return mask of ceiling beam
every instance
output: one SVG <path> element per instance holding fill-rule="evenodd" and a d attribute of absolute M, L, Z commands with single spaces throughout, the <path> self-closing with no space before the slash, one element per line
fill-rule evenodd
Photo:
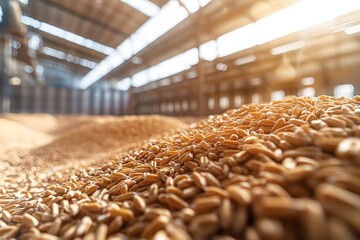
<path fill-rule="evenodd" d="M 103 29 L 111 32 L 124 38 L 128 37 L 128 35 L 118 29 L 112 27 L 101 22 L 99 22 L 83 14 L 73 10 L 65 7 L 62 5 L 50 0 L 40 0 L 40 2 L 49 6 L 57 9 L 61 11 L 69 14 L 81 19 L 81 20 L 86 21 Z"/>
<path fill-rule="evenodd" d="M 222 1 L 214 1 L 213 5 L 210 5 L 200 10 L 193 15 L 190 16 L 178 25 L 140 51 L 137 55 L 138 57 L 142 58 L 143 62 L 149 64 L 137 65 L 132 63 L 130 58 L 121 65 L 113 70 L 108 76 L 122 78 L 148 68 L 150 64 L 152 66 L 193 47 L 197 47 L 196 35 L 200 32 L 202 36 L 200 44 L 210 40 L 215 39 L 225 33 L 236 29 L 246 23 L 238 20 L 242 18 L 247 17 L 251 21 L 248 13 L 254 1 L 249 0 L 238 2 L 230 0 L 224 0 Z M 282 9 L 297 1 L 295 0 L 284 1 L 275 0 L 271 1 L 274 11 Z M 198 14 L 202 15 L 201 20 L 200 31 L 193 27 L 193 24 Z M 232 22 L 237 19 L 235 23 Z"/>

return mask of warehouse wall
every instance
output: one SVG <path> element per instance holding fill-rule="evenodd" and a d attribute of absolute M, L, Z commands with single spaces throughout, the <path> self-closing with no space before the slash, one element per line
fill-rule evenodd
<path fill-rule="evenodd" d="M 289 95 L 305 96 L 336 95 L 336 89 L 338 86 L 353 87 L 350 91 L 348 97 L 355 95 L 360 95 L 360 82 L 356 75 L 351 73 L 360 71 L 360 64 L 355 66 L 349 66 L 340 70 L 328 71 L 324 73 L 317 73 L 307 76 L 300 76 L 291 82 L 278 85 L 272 84 L 270 79 L 265 76 L 257 78 L 244 79 L 240 77 L 233 77 L 232 79 L 220 78 L 208 79 L 205 88 L 204 103 L 202 115 L 206 115 L 224 112 L 226 109 L 237 108 L 243 104 L 256 103 L 267 101 L 276 100 Z M 133 94 L 137 101 L 136 108 L 136 114 L 149 114 L 154 113 L 179 116 L 186 115 L 199 115 L 200 110 L 197 99 L 198 93 L 198 84 L 196 79 L 185 79 L 181 82 L 158 88 L 149 89 Z M 260 81 L 259 85 L 253 86 L 244 84 L 245 81 L 252 82 L 252 80 Z M 313 79 L 314 82 L 310 84 L 301 84 L 303 79 Z M 344 93 L 336 96 L 345 95 Z"/>
<path fill-rule="evenodd" d="M 229 108 L 238 108 L 243 104 L 256 103 L 279 99 L 287 95 L 309 96 L 330 95 L 351 97 L 360 94 L 360 42 L 358 36 L 348 36 L 342 31 L 305 38 L 300 34 L 294 34 L 281 40 L 232 54 L 228 56 L 211 61 L 203 61 L 185 71 L 145 85 L 138 88 L 134 94 L 136 113 L 141 114 L 159 113 L 169 115 L 205 115 L 222 112 Z M 302 47 L 279 54 L 274 54 L 273 49 L 280 47 L 284 49 L 294 47 L 288 43 L 296 43 L 300 39 L 304 39 Z M 280 67 L 287 64 L 291 67 L 285 71 Z M 250 56 L 257 60 L 245 62 Z M 203 101 L 198 100 L 202 92 Z M 202 80 L 204 84 L 199 84 Z"/>
<path fill-rule="evenodd" d="M 17 113 L 39 113 L 64 114 L 80 114 L 103 115 L 123 115 L 128 113 L 128 93 L 123 91 L 108 89 L 99 89 L 95 88 L 83 90 L 61 87 L 53 87 L 41 85 L 33 86 L 21 86 L 11 86 L 10 112 Z"/>

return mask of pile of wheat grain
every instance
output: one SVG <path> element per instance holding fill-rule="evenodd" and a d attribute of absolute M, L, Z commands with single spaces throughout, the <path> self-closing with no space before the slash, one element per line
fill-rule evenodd
<path fill-rule="evenodd" d="M 185 125 L 177 119 L 154 115 L 152 116 L 133 116 L 118 118 L 106 117 L 108 118 L 98 118 L 69 131 L 49 144 L 34 150 L 31 152 L 38 157 L 45 158 L 49 161 L 54 162 L 74 161 L 82 159 L 87 159 L 92 156 L 115 151 L 119 146 L 132 145 L 136 144 L 142 140 L 161 133 L 170 129 L 178 129 Z"/>
<path fill-rule="evenodd" d="M 151 141 L 142 148 L 111 160 L 99 167 L 75 170 L 70 177 L 51 185 L 42 184 L 32 180 L 32 171 L 27 172 L 28 179 L 24 185 L 9 183 L 0 189 L 1 222 L 0 236 L 21 239 L 107 239 L 111 240 L 132 238 L 155 239 L 316 239 L 360 239 L 360 96 L 351 99 L 322 96 L 318 98 L 294 97 L 257 105 L 247 105 L 218 116 L 213 116 L 171 137 Z"/>
<path fill-rule="evenodd" d="M 24 113 L 20 114 L 6 113 L 8 114 L 3 114 L 2 113 L 1 118 L 7 119 L 13 121 L 30 128 L 34 130 L 40 131 L 46 133 L 50 133 L 59 126 L 59 123 L 56 117 L 50 114 L 30 114 Z"/>
<path fill-rule="evenodd" d="M 32 179 L 31 184 L 40 183 L 40 186 L 45 186 L 52 182 L 58 182 L 68 178 L 72 171 L 85 167 L 98 166 L 120 151 L 124 151 L 141 146 L 148 138 L 160 137 L 164 134 L 168 134 L 186 126 L 183 122 L 171 117 L 164 117 L 156 115 L 148 116 L 104 117 L 87 117 L 86 121 L 75 121 L 75 123 L 67 127 L 61 135 L 60 131 L 52 142 L 42 146 L 33 148 L 17 148 L 24 146 L 21 136 L 26 136 L 29 142 L 43 141 L 40 135 L 37 131 L 33 130 L 28 133 L 22 128 L 29 129 L 26 127 L 18 128 L 17 130 L 8 125 L 8 132 L 3 135 L 4 140 L 11 142 L 13 148 L 0 155 L 0 186 L 5 186 L 10 183 L 14 186 L 28 187 L 29 182 L 27 182 L 29 177 Z M 68 117 L 72 119 L 75 117 Z"/>
<path fill-rule="evenodd" d="M 9 120 L 0 118 L 0 153 L 13 148 L 27 148 L 34 147 L 46 144 L 53 140 L 53 136 L 50 135 L 31 128 L 23 125 L 14 121 Z"/>

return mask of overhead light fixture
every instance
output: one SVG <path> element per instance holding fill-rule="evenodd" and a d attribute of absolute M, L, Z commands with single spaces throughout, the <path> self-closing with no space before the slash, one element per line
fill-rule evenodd
<path fill-rule="evenodd" d="M 272 56 L 273 55 L 277 55 L 292 51 L 303 48 L 305 45 L 305 41 L 301 40 L 302 41 L 298 41 L 291 43 L 287 44 L 277 47 L 271 49 Z"/>
<path fill-rule="evenodd" d="M 186 74 L 186 76 L 189 80 L 190 79 L 196 78 L 198 75 L 197 71 L 194 70 L 189 72 Z"/>
<path fill-rule="evenodd" d="M 135 56 L 131 58 L 131 62 L 137 65 L 139 65 L 143 63 L 143 62 L 142 58 Z"/>
<path fill-rule="evenodd" d="M 158 6 L 151 2 L 147 0 L 120 0 L 124 3 L 135 9 L 148 16 L 148 17 L 152 17 L 156 15 L 159 11 L 160 9 Z"/>
<path fill-rule="evenodd" d="M 65 30 L 44 22 L 42 22 L 27 16 L 22 16 L 21 19 L 22 23 L 26 25 L 39 30 L 46 33 L 57 37 L 89 49 L 108 55 L 112 53 L 115 50 L 112 48 L 92 40 L 83 37 L 73 33 Z"/>
<path fill-rule="evenodd" d="M 39 49 L 43 44 L 43 40 L 42 40 L 41 36 L 35 33 L 31 33 L 30 36 L 28 43 L 30 49 L 34 50 L 35 51 Z"/>
<path fill-rule="evenodd" d="M 14 49 L 19 49 L 21 47 L 21 43 L 15 40 L 12 40 L 11 45 Z"/>
<path fill-rule="evenodd" d="M 33 72 L 33 67 L 29 65 L 26 65 L 24 68 L 25 72 L 29 73 L 29 74 Z"/>
<path fill-rule="evenodd" d="M 170 78 L 166 78 L 164 79 L 159 82 L 160 87 L 161 86 L 166 86 L 171 84 L 171 79 Z"/>
<path fill-rule="evenodd" d="M 1 5 L 0 6 L 0 23 L 2 23 L 4 19 L 4 12 Z"/>
<path fill-rule="evenodd" d="M 221 71 L 227 71 L 228 67 L 226 64 L 222 63 L 218 63 L 217 65 L 216 63 L 216 70 Z"/>
<path fill-rule="evenodd" d="M 297 73 L 295 69 L 291 64 L 286 58 L 283 58 L 283 60 L 281 64 L 275 69 L 275 76 L 277 81 L 290 81 L 294 79 L 296 77 Z"/>
<path fill-rule="evenodd" d="M 17 77 L 13 77 L 9 79 L 9 85 L 16 86 L 20 85 L 21 83 L 21 79 Z"/>
<path fill-rule="evenodd" d="M 173 83 L 177 83 L 183 81 L 184 79 L 185 78 L 181 75 L 177 75 L 172 78 L 173 79 Z"/>

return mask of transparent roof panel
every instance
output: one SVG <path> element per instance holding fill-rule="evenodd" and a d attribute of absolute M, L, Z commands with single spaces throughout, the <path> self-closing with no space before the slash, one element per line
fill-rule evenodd
<path fill-rule="evenodd" d="M 90 39 L 87 39 L 74 33 L 65 30 L 44 22 L 39 21 L 35 19 L 31 18 L 27 16 L 22 16 L 21 20 L 25 25 L 30 26 L 41 31 L 57 37 L 76 44 L 93 50 L 108 55 L 110 54 L 115 50 L 112 48 L 97 42 Z"/>
<path fill-rule="evenodd" d="M 156 15 L 159 11 L 160 9 L 158 6 L 147 0 L 120 0 L 135 9 L 150 17 L 152 17 Z"/>

